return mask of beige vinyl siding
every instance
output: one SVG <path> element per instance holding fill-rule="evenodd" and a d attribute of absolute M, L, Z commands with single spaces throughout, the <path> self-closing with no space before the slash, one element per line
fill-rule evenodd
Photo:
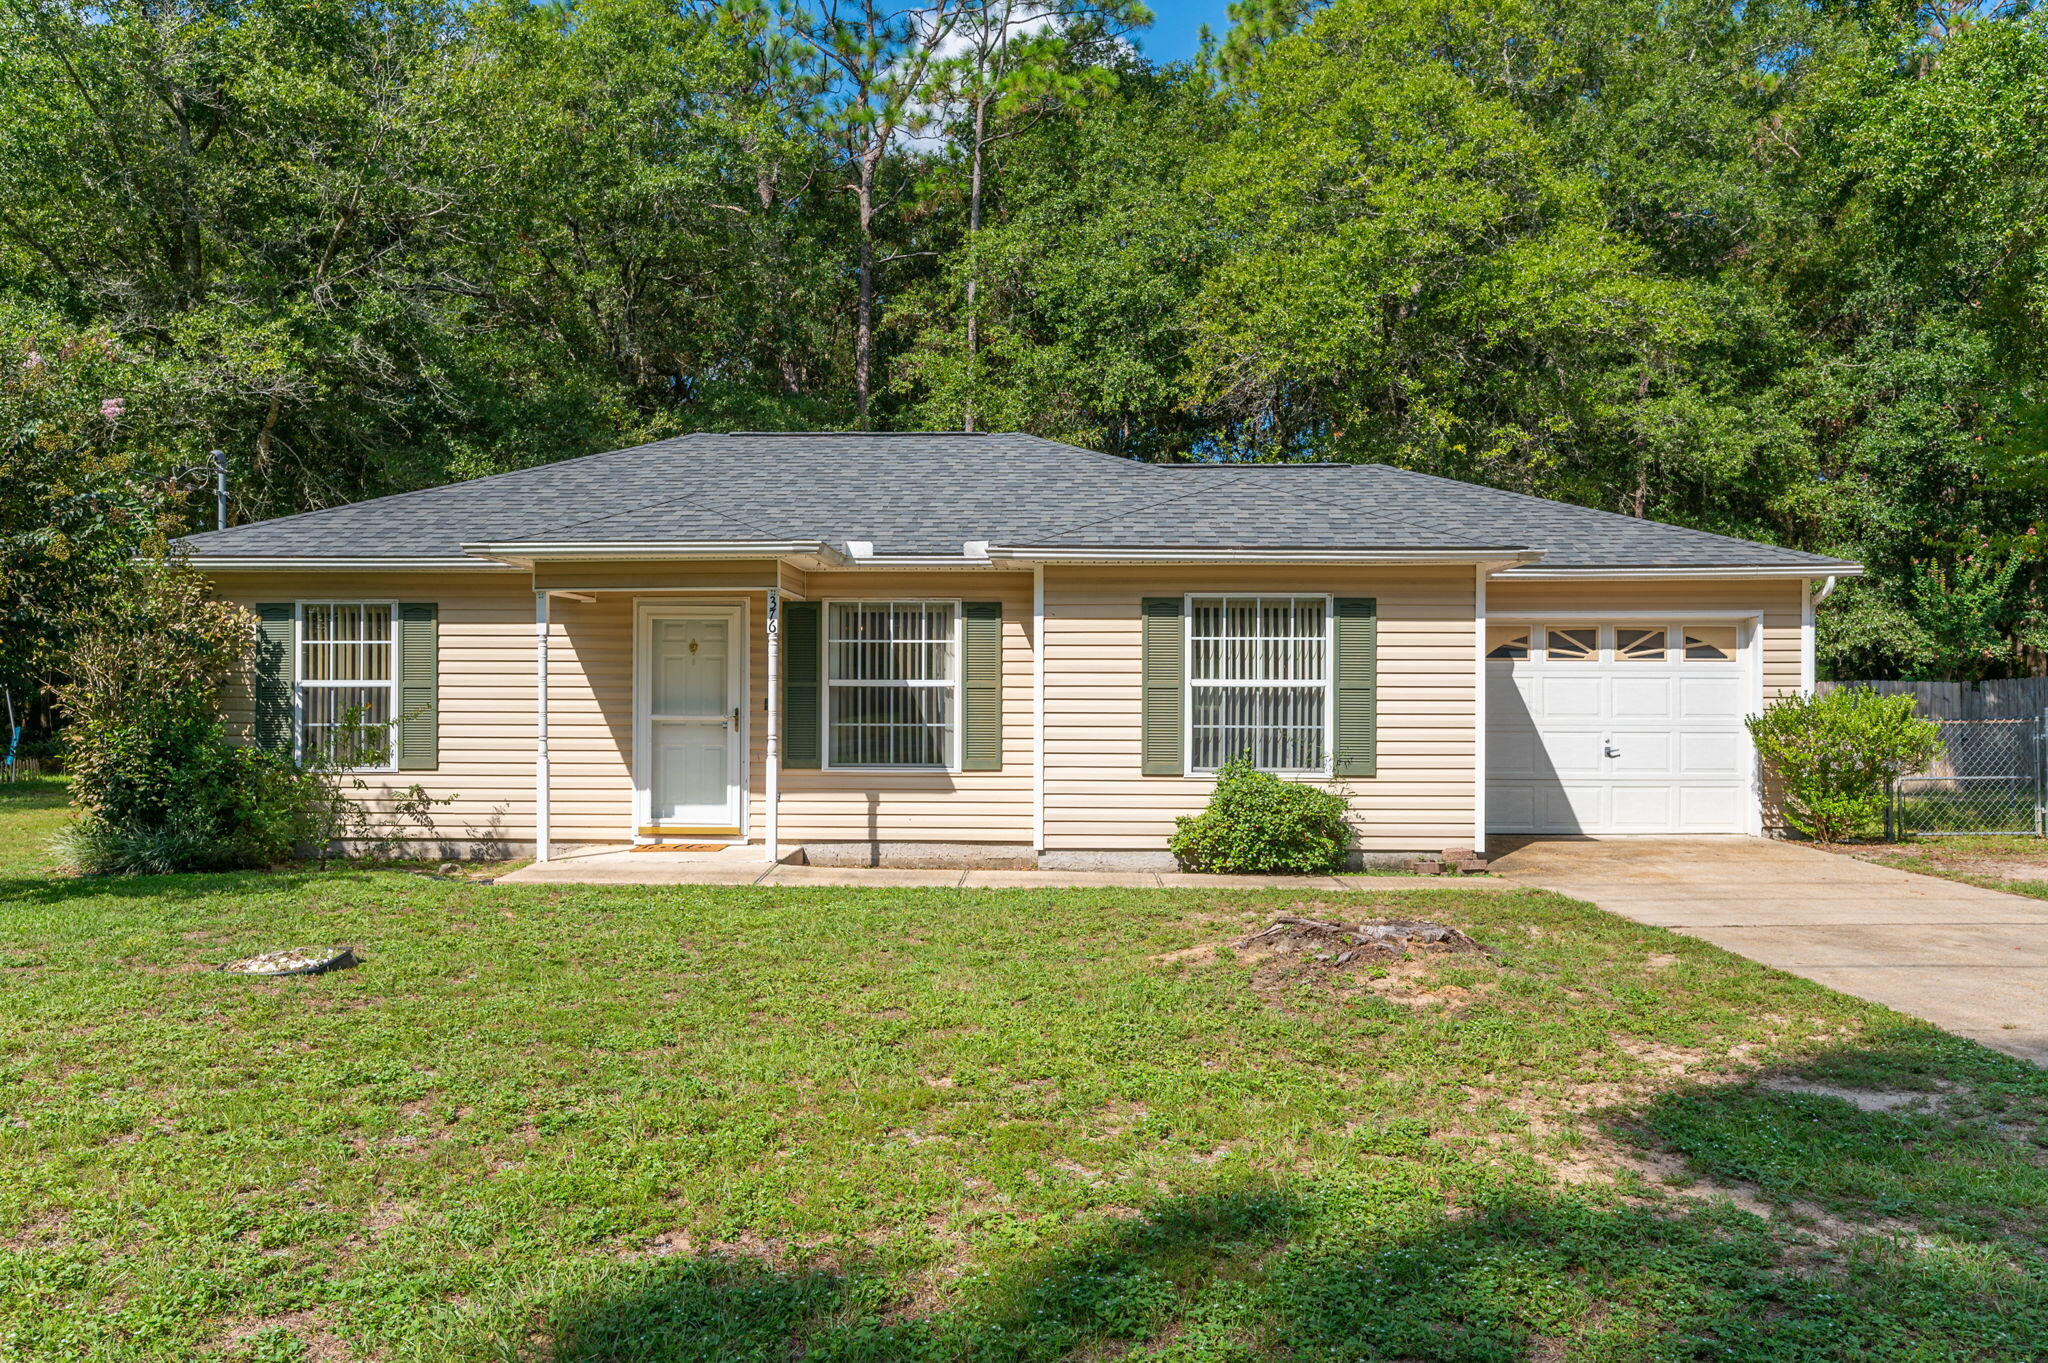
<path fill-rule="evenodd" d="M 784 770 L 781 787 L 781 836 L 792 842 L 909 841 L 1028 844 L 1032 836 L 1032 577 L 1029 572 L 815 572 L 805 574 L 806 597 L 825 604 L 835 599 L 937 599 L 1002 603 L 1002 769 L 970 772 L 846 770 Z"/>
<path fill-rule="evenodd" d="M 480 842 L 523 841 L 532 839 L 535 696 L 533 594 L 523 572 L 223 573 L 214 578 L 221 595 L 252 608 L 260 602 L 320 600 L 431 601 L 439 604 L 440 761 L 436 770 L 364 775 L 362 797 L 373 809 L 388 810 L 391 793 L 417 784 L 436 798 L 454 797 L 433 813 L 434 830 L 442 837 Z M 244 733 L 251 718 L 249 692 L 236 686 L 227 697 L 228 719 Z"/>
<path fill-rule="evenodd" d="M 1139 770 L 1139 604 L 1143 596 L 1228 591 L 1374 596 L 1379 602 L 1379 775 L 1346 781 L 1362 846 L 1369 851 L 1428 850 L 1471 843 L 1474 799 L 1474 574 L 1469 568 L 1159 567 L 1055 565 L 1046 568 L 1046 841 L 1049 851 L 1164 851 L 1176 815 L 1199 811 L 1214 786 L 1206 777 L 1144 777 Z M 767 670 L 764 586 L 777 581 L 787 596 L 815 600 L 917 597 L 1003 603 L 1003 769 L 992 772 L 783 771 L 780 833 L 786 843 L 864 841 L 1028 844 L 1032 833 L 1032 574 L 1020 571 L 805 571 L 764 561 L 695 565 L 576 564 L 547 570 L 550 585 L 591 591 L 589 603 L 555 596 L 549 609 L 553 836 L 563 842 L 622 842 L 634 836 L 631 762 L 635 602 L 745 604 L 750 645 L 746 706 L 748 835 L 764 833 Z M 520 842 L 533 838 L 535 660 L 533 583 L 523 572 L 442 571 L 374 573 L 225 573 L 215 579 L 239 603 L 311 600 L 435 601 L 440 606 L 440 767 L 435 771 L 364 775 L 366 800 L 378 807 L 412 783 L 452 802 L 434 812 L 436 832 L 449 839 Z M 1782 580 L 1583 582 L 1493 580 L 1487 584 L 1489 614 L 1684 614 L 1691 610 L 1762 611 L 1765 693 L 1798 688 L 1802 674 L 1802 583 Z M 247 725 L 248 696 L 231 697 L 231 717 Z"/>
<path fill-rule="evenodd" d="M 1175 816 L 1199 812 L 1214 789 L 1211 778 L 1144 776 L 1140 768 L 1140 599 L 1215 591 L 1374 596 L 1379 612 L 1378 775 L 1329 783 L 1348 790 L 1361 847 L 1370 851 L 1432 850 L 1472 843 L 1474 818 L 1474 570 L 1470 568 L 1346 569 L 1305 567 L 1056 566 L 1045 569 L 1046 645 L 1046 844 L 1049 851 L 1165 851 Z"/>
<path fill-rule="evenodd" d="M 1652 623 L 1657 617 L 1682 618 L 1691 611 L 1760 612 L 1762 616 L 1762 681 L 1765 697 L 1800 689 L 1803 672 L 1804 582 L 1796 579 L 1616 580 L 1578 582 L 1559 580 L 1520 581 L 1496 576 L 1487 583 L 1488 616 L 1548 614 L 1567 621 L 1574 615 L 1613 615 L 1640 611 Z"/>

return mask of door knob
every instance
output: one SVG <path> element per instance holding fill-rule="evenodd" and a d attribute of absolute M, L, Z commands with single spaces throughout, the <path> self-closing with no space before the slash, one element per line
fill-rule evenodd
<path fill-rule="evenodd" d="M 1604 744 L 1604 753 L 1607 758 L 1615 758 L 1621 755 L 1619 750 L 1610 743 Z"/>
<path fill-rule="evenodd" d="M 735 733 L 740 726 L 740 711 L 738 706 L 734 706 L 731 715 L 731 722 Z"/>

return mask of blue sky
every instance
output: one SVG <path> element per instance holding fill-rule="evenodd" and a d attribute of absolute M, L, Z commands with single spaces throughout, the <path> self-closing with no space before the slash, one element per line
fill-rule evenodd
<path fill-rule="evenodd" d="M 1152 60 L 1162 62 L 1182 59 L 1192 55 L 1198 46 L 1200 28 L 1205 22 L 1219 37 L 1229 28 L 1228 0 L 1146 0 L 1155 17 L 1152 27 L 1136 35 L 1137 44 Z"/>

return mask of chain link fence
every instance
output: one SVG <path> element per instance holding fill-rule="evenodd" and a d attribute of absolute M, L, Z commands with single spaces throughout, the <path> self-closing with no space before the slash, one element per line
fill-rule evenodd
<path fill-rule="evenodd" d="M 1938 720 L 1944 749 L 1926 771 L 1898 779 L 1894 784 L 1890 818 L 1895 837 L 1991 834 L 2048 836 L 2048 711 L 2024 718 Z"/>

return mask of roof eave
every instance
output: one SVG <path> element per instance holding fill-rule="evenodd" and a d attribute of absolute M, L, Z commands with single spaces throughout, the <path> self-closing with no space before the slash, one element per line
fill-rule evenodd
<path fill-rule="evenodd" d="M 989 560 L 1017 562 L 1106 564 L 1127 563 L 1329 564 L 1379 566 L 1475 565 L 1497 568 L 1539 561 L 1544 551 L 1521 546 L 1492 546 L 1421 548 L 1289 546 L 1234 547 L 1204 546 L 1155 547 L 991 545 L 986 550 Z"/>
<path fill-rule="evenodd" d="M 827 566 L 842 566 L 846 557 L 825 541 L 729 541 L 512 541 L 462 544 L 464 551 L 480 559 L 528 569 L 538 562 L 757 559 L 811 558 Z"/>
<path fill-rule="evenodd" d="M 514 565 L 484 560 L 467 555 L 449 556 L 364 556 L 219 554 L 190 553 L 184 561 L 193 569 L 208 572 L 239 571 L 507 571 Z"/>
<path fill-rule="evenodd" d="M 1844 561 L 1799 565 L 1704 565 L 1682 566 L 1660 565 L 1603 565 L 1582 566 L 1546 565 L 1506 569 L 1501 576 L 1520 580 L 1671 579 L 1748 579 L 1767 578 L 1808 579 L 1856 577 L 1864 574 L 1863 565 Z"/>

